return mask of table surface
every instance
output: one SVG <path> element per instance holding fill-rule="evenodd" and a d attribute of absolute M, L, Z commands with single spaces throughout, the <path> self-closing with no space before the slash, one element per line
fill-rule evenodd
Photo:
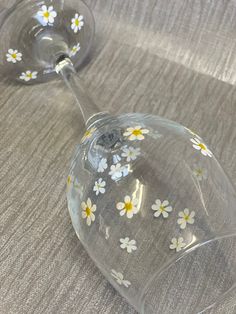
<path fill-rule="evenodd" d="M 2 78 L 0 85 L 0 283 L 0 314 L 57 313 L 81 313 L 85 314 L 100 313 L 104 314 L 113 313 L 137 313 L 116 292 L 100 273 L 88 256 L 74 233 L 67 209 L 65 193 L 65 184 L 71 157 L 84 129 L 82 118 L 68 89 L 58 80 L 43 85 L 29 86 L 21 86 Z M 92 0 L 88 1 L 94 11 L 97 27 L 97 34 L 90 62 L 79 72 L 102 110 L 108 107 L 111 112 L 145 112 L 154 113 L 179 122 L 193 129 L 204 137 L 234 184 L 236 181 L 236 160 L 235 156 L 236 140 L 236 91 L 235 87 L 236 77 L 236 2 L 229 0 L 196 0 L 192 1 L 150 0 L 145 1 L 135 0 L 119 1 Z M 236 314 L 236 290 L 230 293 L 225 301 L 206 313 L 211 314 Z M 15 1 L 3 0 L 0 5 L 2 10 Z"/>

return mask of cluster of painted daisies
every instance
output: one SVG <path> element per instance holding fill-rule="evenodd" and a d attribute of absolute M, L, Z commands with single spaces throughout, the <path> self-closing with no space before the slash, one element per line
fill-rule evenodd
<path fill-rule="evenodd" d="M 109 168 L 107 158 L 101 158 L 98 165 L 97 170 L 98 174 L 107 171 L 113 181 L 119 180 L 123 176 L 129 175 L 130 163 L 138 158 L 141 154 L 140 148 L 127 145 L 122 147 L 119 156 L 118 154 L 113 156 L 113 163 Z M 123 200 L 115 204 L 114 207 L 118 210 L 120 215 L 130 219 L 140 211 L 139 199 L 126 195 Z M 168 200 L 164 200 L 156 199 L 154 204 L 150 208 L 153 212 L 153 216 L 156 218 L 160 218 L 167 219 L 173 210 L 173 209 Z M 146 135 L 151 135 L 152 131 L 142 126 L 136 126 L 132 127 L 128 127 L 122 135 L 130 141 L 141 141 L 145 139 Z M 87 201 L 82 202 L 81 206 L 82 212 L 82 218 L 84 218 L 89 227 L 96 219 L 96 211 L 97 207 L 88 197 Z M 189 225 L 193 225 L 195 221 L 195 211 L 186 208 L 178 213 L 177 223 L 182 231 Z M 192 142 L 192 147 L 200 152 L 203 156 L 212 157 L 212 153 L 202 141 L 200 137 L 189 129 L 185 128 L 193 137 L 189 140 Z M 137 250 L 138 248 L 136 241 L 137 240 L 127 237 L 120 238 L 120 248 L 130 254 Z M 182 236 L 171 238 L 169 246 L 170 250 L 180 251 L 188 245 Z M 107 182 L 101 177 L 95 181 L 93 189 L 94 195 L 104 194 L 106 191 Z M 207 179 L 207 172 L 201 165 L 195 164 L 192 170 L 193 175 L 196 177 L 197 181 L 201 181 Z M 123 274 L 112 269 L 111 271 L 111 275 L 119 285 L 123 285 L 127 288 L 132 284 L 127 280 L 125 280 Z M 82 139 L 82 143 L 85 143 L 90 140 L 97 128 L 92 128 L 86 131 Z M 122 166 L 120 162 L 123 157 L 128 164 Z M 106 239 L 109 239 L 109 227 L 106 227 Z M 158 138 L 162 135 L 158 134 Z"/>
<path fill-rule="evenodd" d="M 52 6 L 47 7 L 46 5 L 42 5 L 40 9 L 37 13 L 37 16 L 40 23 L 44 26 L 53 26 L 56 18 L 57 17 L 57 13 Z M 84 18 L 81 14 L 76 13 L 72 19 L 71 17 L 71 28 L 74 33 L 76 33 L 81 30 L 84 25 Z M 14 49 L 10 48 L 6 54 L 6 58 L 7 62 L 12 63 L 16 63 L 22 61 L 23 55 L 23 54 L 16 49 Z M 37 71 L 27 70 L 24 73 L 23 71 L 19 77 L 23 81 L 27 82 L 31 80 L 37 79 L 38 73 Z M 81 48 L 80 43 L 77 43 L 77 44 L 73 46 L 69 52 L 69 56 L 72 57 L 76 55 L 80 50 Z"/>

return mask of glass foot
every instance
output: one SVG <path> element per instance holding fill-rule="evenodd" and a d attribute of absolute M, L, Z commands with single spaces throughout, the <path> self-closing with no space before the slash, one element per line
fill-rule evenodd
<path fill-rule="evenodd" d="M 29 84 L 43 82 L 56 76 L 55 69 L 55 64 L 58 58 L 62 55 L 69 56 L 76 68 L 82 64 L 89 52 L 92 44 L 94 32 L 94 19 L 91 11 L 82 1 L 78 0 L 37 1 L 23 0 L 8 11 L 1 26 L 0 33 L 0 62 L 1 70 L 5 77 L 20 81 Z"/>

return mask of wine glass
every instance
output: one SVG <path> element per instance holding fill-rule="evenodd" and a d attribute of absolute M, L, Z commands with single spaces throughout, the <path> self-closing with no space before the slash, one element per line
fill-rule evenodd
<path fill-rule="evenodd" d="M 107 112 L 100 112 L 75 70 L 84 62 L 91 48 L 94 34 L 94 19 L 90 9 L 81 1 L 33 1 L 23 0 L 6 13 L 0 32 L 2 71 L 12 79 L 28 84 L 44 82 L 57 76 L 62 78 L 71 90 L 80 109 L 87 129 L 78 146 L 71 164 L 70 171 L 67 181 L 67 192 L 68 206 L 74 228 L 77 235 L 87 251 L 98 267 L 115 288 L 141 313 L 182 313 L 202 313 L 211 307 L 236 286 L 236 195 L 232 185 L 207 145 L 199 135 L 175 122 L 154 115 L 134 113 L 112 116 Z"/>

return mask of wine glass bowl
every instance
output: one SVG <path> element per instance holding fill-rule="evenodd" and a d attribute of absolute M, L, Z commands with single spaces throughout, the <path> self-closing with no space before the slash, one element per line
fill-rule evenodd
<path fill-rule="evenodd" d="M 235 193 L 227 177 L 204 141 L 195 133 L 177 123 L 155 116 L 139 114 L 128 114 L 115 117 L 106 116 L 99 119 L 89 127 L 76 151 L 68 179 L 67 195 L 69 210 L 76 233 L 92 258 L 108 279 L 125 298 L 141 313 L 185 313 L 197 313 L 210 306 L 232 287 L 236 281 Z M 189 278 L 195 279 L 194 286 Z"/>

